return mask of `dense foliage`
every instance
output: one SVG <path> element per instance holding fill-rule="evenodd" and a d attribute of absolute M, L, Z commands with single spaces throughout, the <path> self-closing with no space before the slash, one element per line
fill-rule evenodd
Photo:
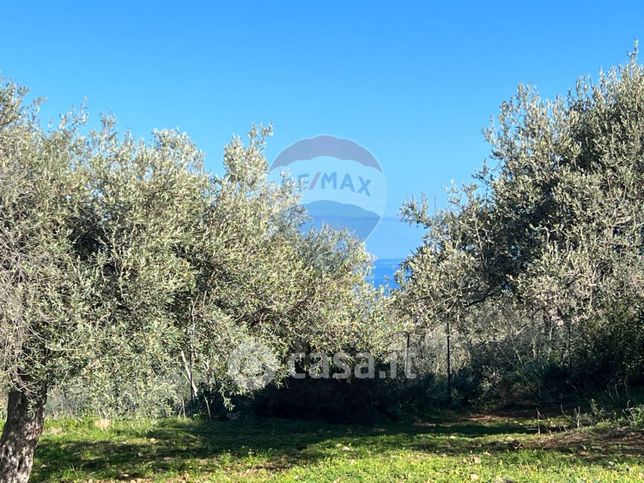
<path fill-rule="evenodd" d="M 0 356 L 2 383 L 9 388 L 8 415 L 0 448 L 0 479 L 26 479 L 36 441 L 40 434 L 47 395 L 55 388 L 69 392 L 80 410 L 134 411 L 176 405 L 187 387 L 193 401 L 201 384 L 227 394 L 247 390 L 231 381 L 225 365 L 233 349 L 241 344 L 260 344 L 275 355 L 276 378 L 285 375 L 280 361 L 290 351 L 307 348 L 330 351 L 351 347 L 372 350 L 380 338 L 380 293 L 365 281 L 371 257 L 347 234 L 326 229 L 303 236 L 298 229 L 303 219 L 295 186 L 287 182 L 277 185 L 268 182 L 263 148 L 268 129 L 252 129 L 247 146 L 236 137 L 224 152 L 225 175 L 212 177 L 202 168 L 202 155 L 183 133 L 157 130 L 150 143 L 118 136 L 113 119 L 105 118 L 99 130 L 81 134 L 83 116 L 64 116 L 56 130 L 42 129 L 35 106 L 24 105 L 25 90 L 8 83 L 0 88 Z"/>
<path fill-rule="evenodd" d="M 428 228 L 421 247 L 407 260 L 400 275 L 402 286 L 397 295 L 404 312 L 415 319 L 418 334 L 450 324 L 464 354 L 460 365 L 470 382 L 468 390 L 481 392 L 490 389 L 504 400 L 539 396 L 544 391 L 559 393 L 581 388 L 629 383 L 641 385 L 644 363 L 644 70 L 633 55 L 629 63 L 602 75 L 596 84 L 582 78 L 567 97 L 543 102 L 532 88 L 520 86 L 516 96 L 502 105 L 498 119 L 486 133 L 492 149 L 491 162 L 476 175 L 476 182 L 451 194 L 452 209 L 430 216 L 424 201 L 412 201 L 403 208 L 404 218 Z"/>
<path fill-rule="evenodd" d="M 524 401 L 558 401 L 581 390 L 628 390 L 644 383 L 644 74 L 634 54 L 627 64 L 601 75 L 597 84 L 583 78 L 568 96 L 544 102 L 532 88 L 521 86 L 486 133 L 492 156 L 471 185 L 450 192 L 450 209 L 430 214 L 424 198 L 404 205 L 402 218 L 427 228 L 421 246 L 404 262 L 398 275 L 399 286 L 387 293 L 367 282 L 372 259 L 362 244 L 348 233 L 327 228 L 301 233 L 304 218 L 297 187 L 286 179 L 279 185 L 268 181 L 264 146 L 271 129 L 253 127 L 246 143 L 236 137 L 224 150 L 225 174 L 213 177 L 203 169 L 201 154 L 184 133 L 157 130 L 148 143 L 118 133 L 114 119 L 104 118 L 98 130 L 86 130 L 84 113 L 63 116 L 57 128 L 42 128 L 37 104 L 27 105 L 25 90 L 7 81 L 0 86 L 0 382 L 7 394 L 7 419 L 0 442 L 0 481 L 27 481 L 47 408 L 76 415 L 192 415 L 199 411 L 212 418 L 235 403 L 263 414 L 369 422 L 380 416 L 395 420 L 399 411 L 434 404 L 514 403 Z M 342 353 L 354 363 L 362 351 L 374 355 L 379 370 L 392 361 L 391 351 L 403 351 L 405 372 L 412 366 L 418 379 L 325 379 L 311 377 L 285 384 L 290 353 L 304 352 L 299 369 L 314 367 L 310 353 Z M 275 384 L 242 384 L 229 369 L 240 348 L 260 360 Z"/>

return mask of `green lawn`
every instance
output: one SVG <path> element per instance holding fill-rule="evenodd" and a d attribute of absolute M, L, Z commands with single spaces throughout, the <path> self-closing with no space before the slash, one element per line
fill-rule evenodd
<path fill-rule="evenodd" d="M 510 418 L 471 418 L 410 422 L 367 427 L 272 419 L 241 419 L 230 422 L 199 422 L 183 420 L 137 421 L 118 422 L 103 430 L 96 428 L 93 421 L 49 421 L 38 449 L 32 481 L 85 481 L 89 480 L 166 481 L 393 481 L 644 481 L 643 436 L 640 431 L 596 429 L 537 435 L 533 421 Z"/>

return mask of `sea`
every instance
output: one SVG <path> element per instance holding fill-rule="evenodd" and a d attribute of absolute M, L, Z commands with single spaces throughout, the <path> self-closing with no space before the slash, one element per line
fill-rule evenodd
<path fill-rule="evenodd" d="M 392 288 L 398 287 L 394 280 L 394 274 L 403 260 L 402 258 L 378 258 L 374 263 L 374 267 L 370 280 L 376 287 L 385 286 Z"/>

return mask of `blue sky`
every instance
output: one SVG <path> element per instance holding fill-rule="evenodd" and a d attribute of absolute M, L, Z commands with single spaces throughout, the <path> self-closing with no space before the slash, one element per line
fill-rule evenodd
<path fill-rule="evenodd" d="M 244 134 L 253 122 L 273 123 L 275 132 L 268 149 L 269 160 L 296 140 L 326 133 L 354 140 L 374 153 L 386 173 L 389 196 L 385 217 L 366 244 L 380 258 L 404 257 L 419 241 L 419 231 L 395 221 L 402 201 L 423 191 L 442 206 L 445 186 L 466 181 L 489 153 L 480 131 L 520 82 L 533 84 L 547 97 L 566 92 L 580 75 L 591 75 L 625 60 L 635 38 L 644 37 L 644 2 L 577 2 L 456 2 L 304 1 L 250 2 L 25 2 L 0 0 L 0 72 L 49 100 L 42 112 L 47 120 L 85 100 L 94 121 L 100 112 L 111 111 L 119 118 L 119 126 L 143 137 L 154 128 L 177 128 L 187 131 L 207 155 L 207 165 L 213 172 L 222 172 L 221 151 L 233 133 Z"/>

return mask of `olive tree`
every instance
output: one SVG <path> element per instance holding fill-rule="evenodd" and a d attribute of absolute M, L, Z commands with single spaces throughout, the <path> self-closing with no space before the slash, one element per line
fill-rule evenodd
<path fill-rule="evenodd" d="M 267 179 L 267 164 L 263 151 L 268 129 L 252 128 L 247 145 L 235 137 L 224 153 L 225 175 L 212 177 L 203 168 L 202 155 L 185 134 L 156 130 L 150 143 L 119 135 L 113 119 L 104 118 L 100 129 L 83 134 L 84 115 L 65 115 L 56 129 L 43 129 L 37 115 L 37 107 L 25 104 L 25 90 L 7 82 L 0 87 L 0 355 L 2 385 L 8 388 L 7 419 L 0 442 L 0 481 L 27 481 L 36 445 L 42 431 L 48 392 L 76 375 L 93 378 L 107 390 L 118 393 L 141 393 L 169 373 L 184 373 L 193 396 L 200 380 L 234 392 L 224 368 L 232 349 L 249 338 L 256 338 L 282 355 L 301 341 L 323 347 L 351 342 L 369 332 L 364 327 L 378 325 L 380 297 L 363 280 L 370 262 L 363 246 L 345 235 L 326 230 L 303 236 L 299 230 L 304 215 L 298 203 L 299 195 L 293 183 L 271 184 Z"/>
<path fill-rule="evenodd" d="M 514 99 L 503 105 L 498 124 L 487 132 L 499 172 L 487 180 L 497 235 L 489 245 L 501 254 L 507 286 L 526 304 L 542 312 L 548 330 L 564 331 L 567 342 L 563 354 L 570 374 L 575 372 L 575 356 L 584 354 L 592 360 L 613 360 L 617 363 L 605 369 L 610 378 L 627 378 L 633 375 L 642 331 L 644 262 L 642 257 L 644 228 L 644 173 L 642 140 L 644 136 L 644 70 L 633 53 L 629 63 L 601 74 L 597 84 L 583 78 L 566 98 L 543 102 L 532 88 L 520 88 Z"/>
<path fill-rule="evenodd" d="M 2 346 L 3 382 L 10 384 L 7 418 L 0 444 L 0 478 L 4 481 L 26 481 L 30 470 L 35 446 L 42 430 L 47 391 L 58 367 L 75 364 L 78 356 L 88 349 L 83 333 L 92 328 L 91 323 L 84 315 L 91 309 L 88 304 L 97 274 L 84 264 L 75 246 L 80 234 L 76 220 L 84 220 L 88 195 L 84 171 L 80 166 L 85 164 L 83 142 L 74 135 L 75 119 L 65 119 L 57 130 L 46 134 L 37 127 L 34 113 L 22 105 L 23 90 L 10 84 L 0 89 L 0 304 L 0 342 Z M 64 364 L 59 356 L 70 348 L 74 349 Z"/>
<path fill-rule="evenodd" d="M 127 374 L 134 368 L 169 363 L 180 340 L 183 314 L 173 309 L 177 293 L 191 285 L 196 272 L 180 252 L 208 200 L 209 180 L 200 166 L 201 156 L 184 135 L 168 132 L 155 132 L 153 144 L 138 143 L 129 136 L 119 140 L 111 120 L 105 118 L 102 130 L 83 137 L 78 130 L 83 117 L 65 116 L 56 130 L 42 130 L 35 110 L 22 102 L 26 91 L 8 83 L 0 92 L 0 224 L 2 228 L 0 255 L 1 300 L 0 327 L 4 383 L 9 387 L 7 419 L 0 442 L 0 480 L 25 481 L 28 477 L 36 444 L 42 429 L 48 391 L 75 371 L 96 360 L 107 360 L 114 374 Z"/>
<path fill-rule="evenodd" d="M 476 174 L 476 183 L 464 188 L 447 211 L 430 216 L 426 206 L 412 201 L 404 206 L 403 215 L 413 222 L 419 222 L 429 228 L 422 244 L 406 263 L 398 298 L 417 317 L 440 322 L 447 308 L 463 320 L 477 304 L 490 300 L 509 300 L 544 324 L 544 334 L 563 336 L 566 343 L 551 353 L 574 374 L 577 359 L 597 361 L 596 367 L 603 367 L 610 378 L 636 377 L 641 370 L 643 304 L 644 164 L 644 69 L 633 54 L 628 63 L 601 75 L 597 83 L 582 78 L 568 95 L 551 101 L 542 100 L 533 88 L 520 86 L 515 97 L 502 105 L 497 121 L 485 132 L 492 149 L 491 162 Z"/>

